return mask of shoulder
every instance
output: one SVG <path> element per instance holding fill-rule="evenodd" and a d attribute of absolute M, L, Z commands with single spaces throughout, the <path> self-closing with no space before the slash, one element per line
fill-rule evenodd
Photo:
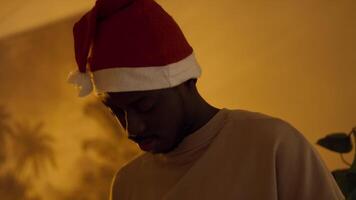
<path fill-rule="evenodd" d="M 146 161 L 148 159 L 149 155 L 150 154 L 144 153 L 129 162 L 117 171 L 113 179 L 111 187 L 111 200 L 124 199 L 128 199 L 124 197 L 129 195 L 128 192 L 132 185 L 136 182 L 139 176 L 137 173 L 141 170 L 138 169 L 142 166 L 142 163 Z"/>
<path fill-rule="evenodd" d="M 255 158 L 257 154 L 259 162 L 264 165 L 269 162 L 272 164 L 274 170 L 276 183 L 278 188 L 278 195 L 280 199 L 303 199 L 307 200 L 316 199 L 344 199 L 343 195 L 323 160 L 311 143 L 307 140 L 303 134 L 287 121 L 274 117 L 259 113 L 240 110 L 233 110 L 228 112 L 229 116 L 226 125 L 229 135 L 226 141 L 234 141 L 229 144 L 239 143 L 233 147 L 238 148 L 243 150 L 243 155 L 249 159 L 249 156 Z"/>
<path fill-rule="evenodd" d="M 276 148 L 282 143 L 291 142 L 295 144 L 298 143 L 308 143 L 303 134 L 292 125 L 288 122 L 280 118 L 272 116 L 262 113 L 244 110 L 227 110 L 227 119 L 224 127 L 230 132 L 232 131 L 231 137 L 237 137 L 234 139 L 243 139 L 254 143 L 259 142 L 265 145 L 272 145 Z"/>
<path fill-rule="evenodd" d="M 282 119 L 264 114 L 249 111 L 239 110 L 230 111 L 230 116 L 226 124 L 229 130 L 234 130 L 234 134 L 230 134 L 229 139 L 235 141 L 242 140 L 247 150 L 253 151 L 257 151 L 260 153 L 271 155 L 276 161 L 276 163 L 281 165 L 292 160 L 299 160 L 301 164 L 306 159 L 312 157 L 315 159 L 321 160 L 318 154 L 311 143 L 306 138 L 301 131 L 300 131 L 288 122 Z"/>
<path fill-rule="evenodd" d="M 268 115 L 263 113 L 244 110 L 227 110 L 227 119 L 225 125 L 238 131 L 247 133 L 251 136 L 264 137 L 273 137 L 276 139 L 282 139 L 286 137 L 296 137 L 303 138 L 302 134 L 292 125 L 288 122 L 280 118 Z"/>

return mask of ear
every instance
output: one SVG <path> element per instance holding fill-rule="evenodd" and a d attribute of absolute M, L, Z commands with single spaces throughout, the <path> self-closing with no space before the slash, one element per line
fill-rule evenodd
<path fill-rule="evenodd" d="M 188 80 L 184 83 L 189 90 L 196 90 L 196 87 L 197 79 L 190 79 Z"/>
<path fill-rule="evenodd" d="M 180 90 L 182 91 L 180 91 L 182 95 L 184 95 L 185 98 L 189 98 L 190 99 L 197 97 L 197 94 L 199 97 L 198 91 L 196 87 L 196 85 L 197 79 L 190 79 L 188 80 L 182 84 Z"/>
<path fill-rule="evenodd" d="M 196 85 L 197 79 L 190 79 L 186 81 L 179 85 L 175 88 L 179 92 L 181 96 L 188 97 L 186 96 L 191 96 L 196 93 L 197 93 L 197 90 Z"/>

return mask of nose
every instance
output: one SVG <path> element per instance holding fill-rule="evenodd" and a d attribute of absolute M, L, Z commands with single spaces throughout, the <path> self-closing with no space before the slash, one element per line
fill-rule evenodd
<path fill-rule="evenodd" d="M 127 111 L 129 112 L 126 112 L 127 117 L 126 115 L 127 122 L 126 127 L 128 131 L 129 134 L 136 135 L 142 135 L 144 132 L 146 128 L 146 126 L 144 120 L 136 113 L 132 111 L 131 112 Z"/>

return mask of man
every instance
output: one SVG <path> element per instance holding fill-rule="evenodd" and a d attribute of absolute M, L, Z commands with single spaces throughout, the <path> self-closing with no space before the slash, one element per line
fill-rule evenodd
<path fill-rule="evenodd" d="M 113 181 L 111 196 L 113 200 L 137 199 L 152 200 L 163 199 L 167 200 L 214 199 L 271 200 L 340 200 L 344 198 L 337 185 L 318 154 L 297 130 L 282 120 L 261 114 L 242 110 L 219 109 L 210 105 L 200 96 L 195 84 L 200 74 L 200 68 L 195 59 L 193 51 L 176 23 L 154 0 L 98 0 L 94 7 L 74 25 L 75 52 L 79 71 L 70 75 L 69 81 L 80 86 L 80 97 L 90 93 L 94 85 L 102 100 L 127 130 L 129 138 L 136 142 L 145 153 L 120 169 Z"/>

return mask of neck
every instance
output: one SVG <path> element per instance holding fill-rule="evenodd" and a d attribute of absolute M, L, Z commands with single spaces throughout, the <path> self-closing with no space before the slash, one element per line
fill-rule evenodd
<path fill-rule="evenodd" d="M 214 107 L 207 103 L 204 99 L 200 98 L 200 99 L 199 103 L 195 104 L 187 111 L 188 115 L 187 119 L 185 124 L 186 124 L 183 137 L 185 137 L 193 133 L 205 125 L 219 110 L 219 109 Z"/>

